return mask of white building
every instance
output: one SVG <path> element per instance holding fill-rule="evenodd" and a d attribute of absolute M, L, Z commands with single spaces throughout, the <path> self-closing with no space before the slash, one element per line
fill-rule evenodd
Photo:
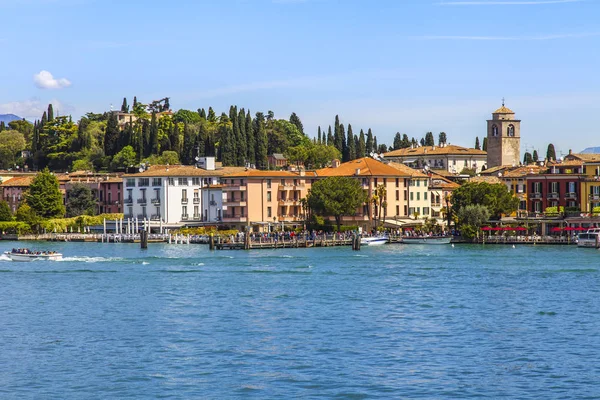
<path fill-rule="evenodd" d="M 143 172 L 123 175 L 124 187 L 123 200 L 124 219 L 147 220 L 174 226 L 210 224 L 220 222 L 222 214 L 222 189 L 220 183 L 221 176 L 243 170 L 243 167 L 235 167 L 215 168 L 214 157 L 207 157 L 200 160 L 199 164 L 206 168 L 177 165 L 173 166 L 163 165 L 151 166 Z"/>
<path fill-rule="evenodd" d="M 427 166 L 429 169 L 443 169 L 455 174 L 460 174 L 465 168 L 474 170 L 477 173 L 481 172 L 482 167 L 487 164 L 487 154 L 485 151 L 447 144 L 440 146 L 423 146 L 419 147 L 394 150 L 384 154 L 385 160 L 403 163 L 415 169 L 421 169 Z"/>

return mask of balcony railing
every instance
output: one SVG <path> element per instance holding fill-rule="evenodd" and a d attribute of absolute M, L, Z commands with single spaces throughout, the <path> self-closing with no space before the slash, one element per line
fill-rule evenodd
<path fill-rule="evenodd" d="M 241 185 L 230 185 L 228 186 L 223 186 L 222 189 L 224 191 L 244 191 L 248 188 L 244 185 L 240 186 Z"/>
<path fill-rule="evenodd" d="M 542 197 L 542 193 L 540 192 L 533 192 L 535 193 L 531 193 L 530 198 L 533 199 L 541 199 Z"/>
<path fill-rule="evenodd" d="M 124 214 L 124 219 L 134 219 L 134 215 L 132 214 Z"/>
<path fill-rule="evenodd" d="M 138 204 L 145 204 L 147 203 L 147 199 L 145 198 L 138 198 L 137 201 Z"/>
<path fill-rule="evenodd" d="M 557 192 L 551 192 L 553 193 L 548 193 L 547 197 L 550 199 L 558 199 L 559 197 L 559 193 Z"/>
<path fill-rule="evenodd" d="M 138 219 L 142 219 L 142 220 L 147 218 L 147 215 L 145 214 L 138 214 L 137 217 Z"/>
<path fill-rule="evenodd" d="M 186 215 L 182 215 L 181 218 L 182 221 L 185 221 L 189 219 L 189 217 L 186 213 Z"/>
<path fill-rule="evenodd" d="M 198 214 L 194 214 L 193 217 L 194 220 L 200 220 L 201 218 L 202 217 Z"/>
<path fill-rule="evenodd" d="M 188 204 L 188 198 L 182 198 L 181 200 L 181 204 Z"/>
<path fill-rule="evenodd" d="M 218 203 L 214 200 L 212 200 L 208 203 L 212 206 L 216 206 L 217 204 Z"/>
<path fill-rule="evenodd" d="M 161 215 L 159 214 L 154 214 L 152 215 L 151 216 L 151 220 L 155 220 L 153 221 L 159 220 L 161 219 Z"/>
<path fill-rule="evenodd" d="M 193 204 L 199 204 L 200 202 L 200 198 L 198 197 L 194 197 L 193 200 Z"/>
<path fill-rule="evenodd" d="M 568 199 L 577 199 L 577 193 L 573 192 L 568 192 L 570 193 L 566 193 L 565 198 Z"/>
<path fill-rule="evenodd" d="M 151 203 L 154 205 L 160 205 L 161 201 L 159 198 L 155 198 L 151 200 Z"/>
<path fill-rule="evenodd" d="M 131 198 L 126 198 L 125 200 L 124 198 L 124 203 L 127 204 L 131 204 L 133 203 L 133 199 Z"/>

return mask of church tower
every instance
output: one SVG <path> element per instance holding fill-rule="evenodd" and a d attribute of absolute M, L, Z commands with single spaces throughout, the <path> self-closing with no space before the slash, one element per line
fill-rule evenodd
<path fill-rule="evenodd" d="M 509 165 L 519 165 L 520 159 L 520 120 L 515 120 L 515 113 L 504 105 L 504 100 L 502 106 L 492 113 L 492 119 L 487 121 L 487 168 L 498 166 Z"/>

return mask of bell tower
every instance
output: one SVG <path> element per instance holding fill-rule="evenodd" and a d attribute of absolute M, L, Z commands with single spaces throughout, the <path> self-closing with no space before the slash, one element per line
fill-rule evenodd
<path fill-rule="evenodd" d="M 498 166 L 509 165 L 519 165 L 520 159 L 520 120 L 515 120 L 515 113 L 504 105 L 504 100 L 503 98 L 502 106 L 492 113 L 492 119 L 487 121 L 487 168 Z"/>

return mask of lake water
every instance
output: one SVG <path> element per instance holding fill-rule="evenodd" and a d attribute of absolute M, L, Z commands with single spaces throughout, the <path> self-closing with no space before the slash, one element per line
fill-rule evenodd
<path fill-rule="evenodd" d="M 345 399 L 382 398 L 499 398 L 526 399 L 600 398 L 600 251 L 573 247 L 447 246 L 397 245 L 365 248 L 358 252 L 340 248 L 208 252 L 207 246 L 154 244 L 144 251 L 131 244 L 35 243 L 0 242 L 1 251 L 20 245 L 63 252 L 67 258 L 61 262 L 39 261 L 21 264 L 0 259 L 0 399 L 185 398 L 334 398 Z"/>

